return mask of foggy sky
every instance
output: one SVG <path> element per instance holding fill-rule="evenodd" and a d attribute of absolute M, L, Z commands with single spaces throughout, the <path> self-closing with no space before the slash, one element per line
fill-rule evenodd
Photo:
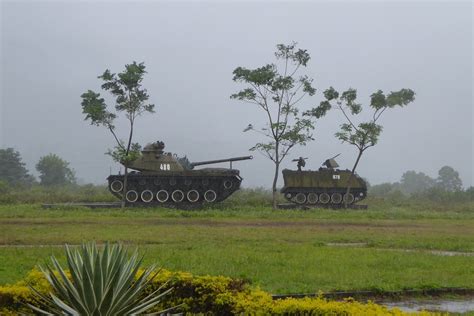
<path fill-rule="evenodd" d="M 243 87 L 232 81 L 232 70 L 239 66 L 251 68 L 274 62 L 275 44 L 295 41 L 309 52 L 312 58 L 305 73 L 314 78 L 318 93 L 300 104 L 303 110 L 316 105 L 322 100 L 322 91 L 331 85 L 340 90 L 356 87 L 361 102 L 367 104 L 371 93 L 381 88 L 386 92 L 408 87 L 416 91 L 416 101 L 406 108 L 387 111 L 381 121 L 384 127 L 379 144 L 367 150 L 357 171 L 372 184 L 398 181 L 403 172 L 410 170 L 422 171 L 435 178 L 441 166 L 450 165 L 459 171 L 465 186 L 473 185 L 473 146 L 472 2 L 302 2 L 248 2 L 200 2 L 172 1 L 116 2 L 2 1 L 1 6 L 1 68 L 0 148 L 13 147 L 19 151 L 31 172 L 41 156 L 54 152 L 69 162 L 84 182 L 104 183 L 111 170 L 115 174 L 121 167 L 104 154 L 115 142 L 105 128 L 90 126 L 81 112 L 80 95 L 89 89 L 102 92 L 97 77 L 107 68 L 114 72 L 121 72 L 125 64 L 144 61 L 148 72 L 143 83 L 156 106 L 156 114 L 139 117 L 134 139 L 142 144 L 163 139 L 167 150 L 196 161 L 254 154 L 254 160 L 235 163 L 244 179 L 243 186 L 271 186 L 273 164 L 262 156 L 247 150 L 262 139 L 256 134 L 241 132 L 250 123 L 257 127 L 266 122 L 264 113 L 255 106 L 228 98 Z M 317 169 L 326 158 L 341 152 L 338 163 L 350 169 L 356 157 L 356 149 L 340 142 L 333 136 L 344 119 L 335 110 L 318 122 L 314 134 L 316 140 L 305 147 L 296 147 L 282 166 L 296 168 L 290 160 L 302 156 L 309 157 L 306 168 Z M 125 138 L 125 122 L 123 118 L 118 127 L 121 137 Z"/>

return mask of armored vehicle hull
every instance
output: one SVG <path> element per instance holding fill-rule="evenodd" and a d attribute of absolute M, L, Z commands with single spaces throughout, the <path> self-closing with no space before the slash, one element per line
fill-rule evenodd
<path fill-rule="evenodd" d="M 145 206 L 158 206 L 188 208 L 198 208 L 204 204 L 215 203 L 223 201 L 240 188 L 242 180 L 237 169 L 231 169 L 233 161 L 252 159 L 250 156 L 208 161 L 202 162 L 190 163 L 186 157 L 180 158 L 170 153 L 163 153 L 164 143 L 158 142 L 146 146 L 142 152 L 142 156 L 125 166 L 136 171 L 128 173 L 126 189 L 124 189 L 125 175 L 112 175 L 108 176 L 109 189 L 112 194 L 121 200 L 125 194 L 125 201 L 128 206 L 140 205 Z M 205 168 L 197 170 L 193 170 L 195 166 L 217 163 L 230 162 L 230 168 Z"/>
<path fill-rule="evenodd" d="M 128 175 L 127 184 L 127 192 L 125 197 L 128 205 L 147 205 L 178 206 L 198 207 L 205 203 L 214 203 L 222 201 L 229 197 L 233 193 L 239 189 L 242 180 L 237 170 L 230 170 L 231 172 L 213 172 L 212 177 L 207 170 L 182 173 L 171 172 L 165 175 L 153 174 L 132 173 Z M 108 177 L 110 191 L 118 198 L 122 198 L 123 185 L 124 179 L 124 175 L 112 175 Z"/>
<path fill-rule="evenodd" d="M 367 186 L 364 180 L 356 174 L 350 179 L 350 193 L 346 196 L 346 191 L 351 172 L 348 170 L 342 170 L 330 168 L 321 168 L 317 171 L 295 171 L 287 169 L 283 170 L 284 186 L 281 190 L 287 200 L 293 203 L 305 205 L 314 205 L 335 206 L 347 203 L 349 205 L 363 200 L 367 195 Z"/>

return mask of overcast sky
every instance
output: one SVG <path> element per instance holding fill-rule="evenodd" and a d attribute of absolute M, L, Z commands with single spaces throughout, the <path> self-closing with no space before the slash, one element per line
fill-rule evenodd
<path fill-rule="evenodd" d="M 1 1 L 1 67 L 0 148 L 13 147 L 19 150 L 30 171 L 42 155 L 54 152 L 71 163 L 78 177 L 87 182 L 104 183 L 111 169 L 114 174 L 120 167 L 103 153 L 114 145 L 112 136 L 103 128 L 91 126 L 83 120 L 80 95 L 88 89 L 100 91 L 98 76 L 107 68 L 119 73 L 131 61 L 145 62 L 148 72 L 143 83 L 156 106 L 156 113 L 138 118 L 135 140 L 141 143 L 164 140 L 167 150 L 197 161 L 253 154 L 247 150 L 260 139 L 257 134 L 241 132 L 250 123 L 257 127 L 265 123 L 265 114 L 255 106 L 230 99 L 230 95 L 243 87 L 232 81 L 232 70 L 238 66 L 257 67 L 274 61 L 275 44 L 295 41 L 313 57 L 304 73 L 315 79 L 316 96 L 301 103 L 301 109 L 307 109 L 320 103 L 323 89 L 333 85 L 336 89 L 357 88 L 362 103 L 367 103 L 371 93 L 379 89 L 386 91 L 410 88 L 416 91 L 416 101 L 406 108 L 387 111 L 381 121 L 384 127 L 379 144 L 367 151 L 357 172 L 373 184 L 398 181 L 405 170 L 421 171 L 435 178 L 441 166 L 450 165 L 459 171 L 465 186 L 473 185 L 473 43 L 472 24 L 473 6 L 471 1 L 370 2 L 236 1 L 232 2 L 142 1 L 120 2 L 104 1 Z M 338 163 L 350 169 L 356 157 L 356 150 L 333 137 L 343 120 L 341 113 L 332 112 L 316 124 L 315 141 L 304 147 L 295 148 L 283 167 L 296 167 L 290 160 L 302 156 L 308 157 L 307 168 L 317 169 L 326 158 L 341 152 Z M 256 152 L 254 160 L 233 164 L 242 172 L 244 186 L 271 186 L 273 165 Z M 118 132 L 125 137 L 126 125 L 120 123 Z"/>

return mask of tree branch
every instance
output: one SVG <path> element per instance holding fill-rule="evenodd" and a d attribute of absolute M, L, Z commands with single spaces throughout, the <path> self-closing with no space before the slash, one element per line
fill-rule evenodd
<path fill-rule="evenodd" d="M 340 103 L 341 102 L 337 102 L 339 108 L 342 112 L 348 121 L 355 130 L 355 131 L 359 132 L 358 128 L 356 127 L 345 112 Z"/>
<path fill-rule="evenodd" d="M 379 113 L 377 117 L 376 114 L 378 110 L 374 113 L 374 117 L 373 121 L 374 123 L 378 120 L 381 115 L 386 109 L 388 107 L 384 107 L 380 113 Z"/>
<path fill-rule="evenodd" d="M 115 133 L 111 125 L 110 124 L 106 124 L 109 126 L 107 126 L 109 130 L 110 130 L 116 141 L 118 146 L 122 149 L 125 150 L 124 146 L 121 143 Z"/>
<path fill-rule="evenodd" d="M 293 146 L 294 148 L 295 143 L 291 143 L 293 144 L 288 145 L 286 149 L 286 150 L 283 151 L 282 154 L 280 161 L 281 163 L 287 155 L 289 151 Z"/>

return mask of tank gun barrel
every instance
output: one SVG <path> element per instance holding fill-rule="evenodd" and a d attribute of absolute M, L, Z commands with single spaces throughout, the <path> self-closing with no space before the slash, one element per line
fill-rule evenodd
<path fill-rule="evenodd" d="M 208 161 L 194 162 L 190 164 L 192 168 L 196 166 L 211 164 L 226 162 L 230 162 L 232 166 L 232 162 L 235 161 L 246 160 L 253 159 L 253 156 L 243 156 L 241 157 L 235 157 L 226 159 L 210 160 Z"/>

